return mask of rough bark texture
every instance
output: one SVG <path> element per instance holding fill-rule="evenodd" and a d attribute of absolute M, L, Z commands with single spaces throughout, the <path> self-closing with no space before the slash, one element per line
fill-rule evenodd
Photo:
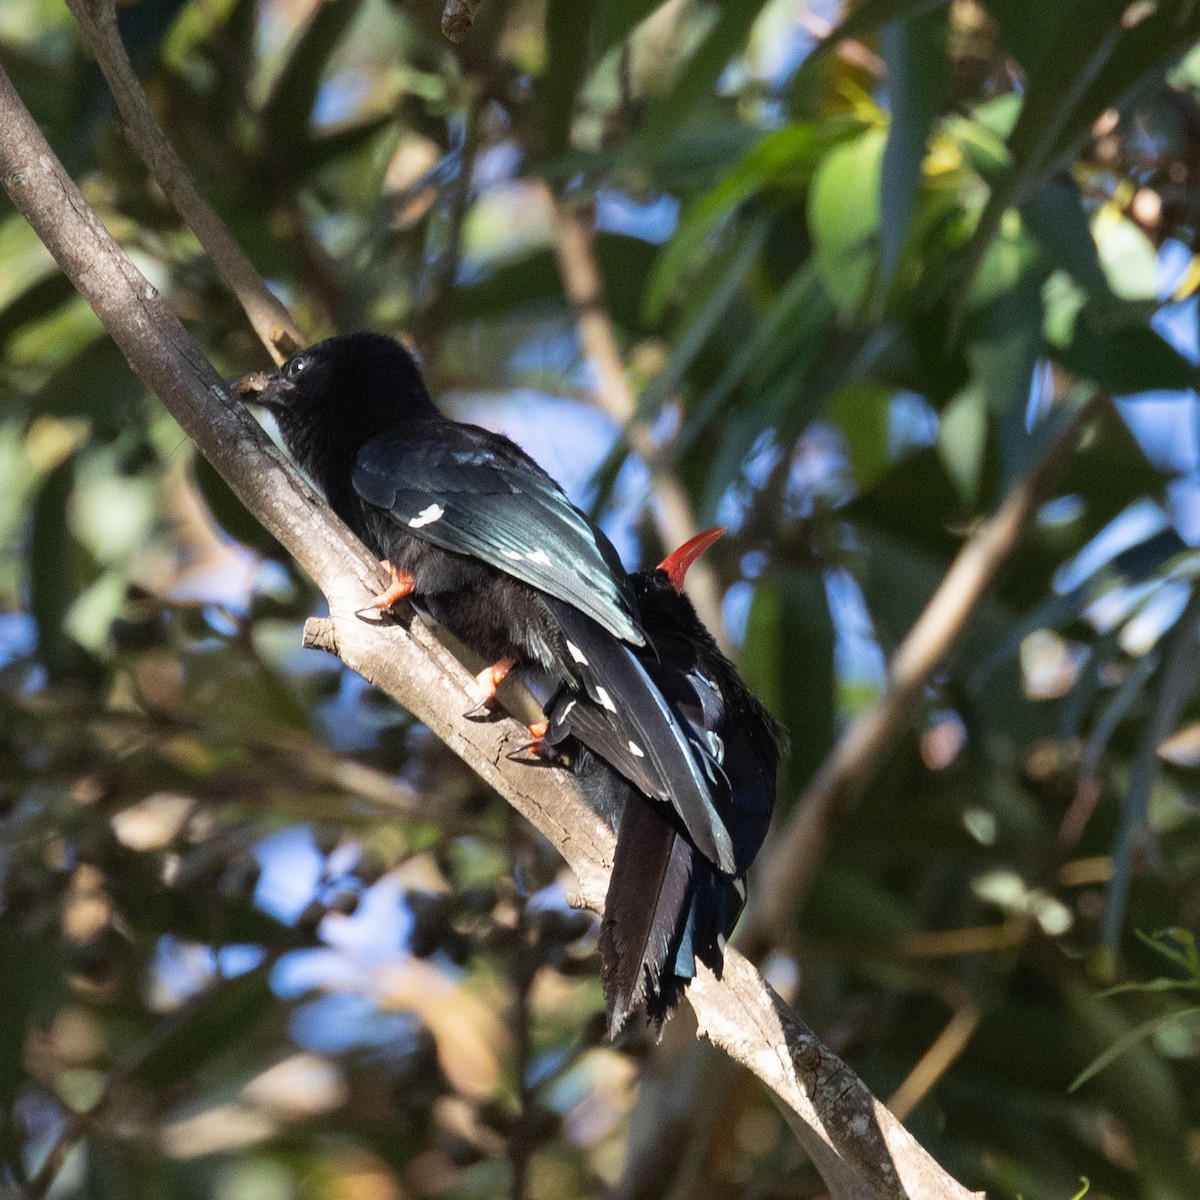
<path fill-rule="evenodd" d="M 600 908 L 612 857 L 613 833 L 586 805 L 566 775 L 509 762 L 504 755 L 524 733 L 513 720 L 477 725 L 460 718 L 468 674 L 422 625 L 372 625 L 352 615 L 384 580 L 378 565 L 280 455 L 238 402 L 161 298 L 122 252 L 61 166 L 4 73 L 0 70 L 0 176 L 5 190 L 101 320 L 141 380 L 153 390 L 250 510 L 311 575 L 328 599 L 331 616 L 308 624 L 306 642 L 329 650 L 411 711 L 552 841 L 579 878 L 581 903 Z M 744 958 L 730 950 L 722 981 L 703 974 L 688 992 L 702 1031 L 773 1090 L 837 1200 L 964 1200 L 972 1194 L 945 1174 L 843 1062 L 823 1047 Z"/>

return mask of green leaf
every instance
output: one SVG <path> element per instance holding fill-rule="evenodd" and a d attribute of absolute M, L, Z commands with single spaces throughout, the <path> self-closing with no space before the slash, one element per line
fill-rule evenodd
<path fill-rule="evenodd" d="M 985 407 L 998 423 L 1002 464 L 1001 488 L 1006 488 L 1033 466 L 1039 451 L 1038 439 L 1031 436 L 1026 426 L 1026 415 L 1034 373 L 1045 348 L 1043 337 L 1042 277 L 1038 262 L 1027 265 L 1017 256 L 1017 275 L 1011 285 L 972 313 L 965 352 L 974 385 L 983 396 Z M 1003 249 L 1004 243 L 999 241 L 992 250 Z"/>
<path fill-rule="evenodd" d="M 1151 1037 L 1161 1028 L 1173 1022 L 1200 1012 L 1200 1005 L 1175 1012 L 1171 1012 L 1148 1019 L 1127 1032 L 1096 1058 L 1082 1071 L 1078 1074 L 1068 1087 L 1068 1092 L 1072 1093 L 1139 1043 Z"/>
<path fill-rule="evenodd" d="M 811 261 L 795 273 L 764 315 L 755 323 L 752 336 L 730 357 L 717 379 L 687 412 L 683 428 L 675 444 L 675 455 L 685 453 L 705 426 L 713 420 L 734 391 L 752 369 L 771 359 L 779 359 L 788 353 L 794 360 L 798 347 L 806 347 L 814 356 L 833 312 Z"/>
<path fill-rule="evenodd" d="M 892 389 L 873 384 L 859 382 L 850 384 L 835 392 L 829 403 L 829 415 L 839 425 L 847 439 L 850 459 L 860 488 L 870 487 L 887 469 L 889 461 L 889 443 Z"/>
<path fill-rule="evenodd" d="M 947 79 L 946 12 L 940 8 L 886 24 L 881 31 L 880 44 L 888 70 L 888 88 L 891 100 L 891 116 L 882 168 L 880 248 L 882 281 L 885 288 L 898 264 L 909 230 L 922 179 L 922 167 L 928 139 L 939 111 Z"/>
<path fill-rule="evenodd" d="M 0 345 L 5 343 L 24 326 L 48 316 L 75 295 L 74 289 L 66 275 L 55 271 L 28 286 L 0 310 Z"/>
<path fill-rule="evenodd" d="M 587 73 L 591 26 L 595 12 L 596 0 L 575 0 L 571 4 L 552 3 L 546 4 L 546 38 L 547 56 L 545 68 L 538 82 L 545 153 L 550 159 L 568 150 L 577 93 Z"/>
<path fill-rule="evenodd" d="M 826 155 L 816 173 L 809 201 L 809 222 L 818 263 L 827 292 L 845 319 L 854 316 L 864 305 L 876 271 L 876 247 L 880 216 L 880 184 L 886 131 L 871 128 L 849 143 L 836 146 Z"/>
<path fill-rule="evenodd" d="M 655 413 L 663 402 L 680 384 L 688 368 L 708 339 L 753 267 L 769 231 L 768 221 L 760 217 L 746 226 L 737 242 L 716 263 L 707 286 L 697 290 L 702 302 L 698 311 L 683 323 L 673 352 L 662 370 L 652 378 L 639 399 L 639 412 L 643 414 Z"/>
<path fill-rule="evenodd" d="M 973 386 L 964 390 L 942 413 L 937 442 L 938 452 L 961 496 L 970 505 L 978 499 L 980 478 L 987 441 L 988 412 L 985 392 L 982 387 Z"/>
<path fill-rule="evenodd" d="M 1089 650 L 1087 659 L 1077 676 L 1074 686 L 1063 702 L 1059 723 L 1059 736 L 1065 741 L 1071 741 L 1079 736 L 1086 716 L 1099 690 L 1107 669 L 1120 654 L 1116 631 L 1099 638 Z M 1080 588 L 1073 595 L 1082 597 L 1087 594 Z"/>
<path fill-rule="evenodd" d="M 1120 313 L 1110 314 L 1094 304 L 1087 304 L 1080 311 L 1067 338 L 1051 345 L 1052 356 L 1064 367 L 1079 378 L 1092 380 L 1116 396 L 1155 390 L 1188 390 L 1200 384 L 1200 371 L 1150 327 L 1143 324 L 1114 324 Z"/>
<path fill-rule="evenodd" d="M 1044 62 L 1053 60 L 1056 41 L 1070 15 L 1070 4 L 1030 5 L 1023 0 L 987 0 L 986 9 L 997 25 L 1006 44 L 1028 75 L 1040 70 Z"/>
<path fill-rule="evenodd" d="M 1156 674 L 1147 700 L 1149 712 L 1140 731 L 1129 783 L 1122 801 L 1120 826 L 1113 850 L 1113 872 L 1108 884 L 1101 933 L 1104 947 L 1115 956 L 1127 904 L 1135 853 L 1151 853 L 1152 834 L 1148 823 L 1151 792 L 1162 770 L 1162 762 L 1156 750 L 1176 727 L 1184 705 L 1193 692 L 1200 662 L 1200 642 L 1197 638 L 1197 622 L 1200 617 L 1200 593 L 1193 592 L 1184 613 L 1162 640 L 1161 659 L 1162 667 Z"/>
<path fill-rule="evenodd" d="M 1188 982 L 1193 985 L 1200 985 L 1200 954 L 1195 935 L 1190 930 L 1179 926 L 1157 931 L 1151 936 L 1140 930 L 1135 931 L 1139 939 L 1154 951 L 1180 967 L 1191 977 Z M 1184 949 L 1176 949 L 1167 939 L 1180 944 Z"/>
<path fill-rule="evenodd" d="M 639 23 L 664 4 L 667 0 L 598 0 L 595 24 L 595 35 L 598 57 L 626 38 Z M 571 7 L 563 4 L 564 9 Z"/>
<path fill-rule="evenodd" d="M 1046 252 L 1056 266 L 1066 271 L 1077 284 L 1093 299 L 1107 299 L 1111 294 L 1107 278 L 1086 216 L 1078 189 L 1071 183 L 1057 177 L 1049 180 L 1022 205 L 1021 214 L 1024 225 Z"/>
<path fill-rule="evenodd" d="M 1140 19 L 1122 31 L 1118 47 L 1098 71 L 1061 131 L 1054 153 L 1063 154 L 1086 133 L 1097 116 L 1110 107 L 1128 104 L 1132 95 L 1151 86 L 1165 75 L 1172 64 L 1193 47 L 1200 36 L 1200 10 L 1193 4 L 1159 3 L 1141 8 Z M 1124 15 L 1133 8 L 1118 2 L 1124 24 Z"/>
<path fill-rule="evenodd" d="M 802 786 L 832 746 L 835 728 L 834 630 L 822 570 L 790 568 L 771 575 L 756 588 L 747 630 L 744 661 L 747 682 L 793 735 L 788 775 L 795 786 Z M 778 653 L 781 646 L 790 647 L 787 656 Z"/>
<path fill-rule="evenodd" d="M 655 103 L 646 117 L 640 132 L 630 146 L 630 157 L 636 162 L 644 162 L 652 158 L 656 147 L 701 99 L 709 95 L 728 63 L 743 50 L 751 29 L 766 0 L 724 0 L 715 23 L 680 71 L 666 95 Z"/>
<path fill-rule="evenodd" d="M 1122 299 L 1152 301 L 1156 300 L 1158 257 L 1156 249 L 1145 233 L 1130 219 L 1106 205 L 1097 215 L 1093 224 L 1093 231 L 1100 258 L 1110 291 Z"/>
<path fill-rule="evenodd" d="M 672 292 L 700 254 L 716 227 L 749 198 L 770 187 L 793 193 L 807 187 L 817 166 L 831 149 L 862 131 L 862 122 L 836 118 L 816 124 L 794 124 L 767 134 L 734 166 L 729 169 L 719 184 L 688 209 L 663 253 L 647 291 L 645 306 L 648 321 L 659 319 Z"/>

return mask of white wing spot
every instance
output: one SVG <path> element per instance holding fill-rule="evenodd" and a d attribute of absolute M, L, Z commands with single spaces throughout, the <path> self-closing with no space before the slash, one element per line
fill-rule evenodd
<path fill-rule="evenodd" d="M 577 701 L 572 698 L 557 715 L 555 719 L 557 724 L 561 724 L 566 720 L 570 713 L 576 705 Z"/>
<path fill-rule="evenodd" d="M 718 764 L 723 764 L 724 756 L 724 747 L 723 742 L 719 735 L 710 730 L 704 732 L 704 739 L 711 754 Z"/>
<path fill-rule="evenodd" d="M 504 557 L 510 560 L 517 561 L 521 560 L 523 556 L 520 552 L 508 550 L 503 550 L 502 553 Z"/>
<path fill-rule="evenodd" d="M 589 665 L 586 657 L 580 648 L 567 639 L 567 647 L 571 656 L 576 663 L 584 665 Z"/>
<path fill-rule="evenodd" d="M 544 550 L 539 548 L 525 555 L 528 561 L 547 567 L 552 565 L 551 560 Z"/>
<path fill-rule="evenodd" d="M 645 753 L 637 743 L 630 739 L 627 744 L 631 753 L 637 757 L 641 758 L 645 758 Z"/>
<path fill-rule="evenodd" d="M 416 517 L 409 520 L 408 524 L 412 528 L 420 528 L 426 525 L 431 524 L 441 519 L 445 512 L 443 507 L 436 502 L 423 509 Z"/>
<path fill-rule="evenodd" d="M 615 714 L 617 710 L 608 692 L 602 687 L 597 687 L 596 692 L 596 696 L 602 706 Z"/>

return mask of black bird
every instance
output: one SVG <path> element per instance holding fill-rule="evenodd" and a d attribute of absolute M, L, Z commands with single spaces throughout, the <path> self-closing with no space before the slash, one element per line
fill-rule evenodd
<path fill-rule="evenodd" d="M 728 783 L 703 736 L 656 684 L 650 669 L 657 661 L 639 621 L 639 599 L 611 544 L 534 461 L 506 437 L 445 418 L 433 405 L 414 360 L 395 339 L 366 332 L 334 337 L 298 353 L 273 374 L 246 376 L 237 390 L 275 415 L 285 445 L 324 493 L 333 509 L 387 567 L 393 583 L 370 607 L 383 611 L 406 596 L 491 664 L 476 676 L 469 715 L 487 709 L 503 677 L 519 663 L 566 712 L 573 699 L 591 718 L 575 735 L 651 799 L 674 811 L 694 846 L 725 874 L 737 875 L 740 861 L 722 815 L 729 807 Z"/>
<path fill-rule="evenodd" d="M 734 870 L 723 870 L 698 849 L 674 810 L 638 795 L 634 786 L 602 761 L 610 753 L 608 726 L 594 704 L 563 695 L 549 706 L 546 743 L 554 747 L 572 733 L 601 757 L 584 752 L 576 763 L 577 776 L 590 802 L 618 825 L 617 847 L 600 933 L 602 976 L 611 1036 L 615 1036 L 634 1011 L 643 1006 L 650 1022 L 659 1029 L 677 1005 L 699 959 L 720 976 L 724 949 L 746 901 L 745 873 L 760 848 L 771 820 L 783 730 L 746 686 L 732 663 L 724 656 L 683 591 L 685 573 L 697 556 L 724 532 L 714 528 L 688 541 L 653 570 L 634 573 L 631 582 L 648 644 L 636 653 L 657 687 L 709 748 L 712 762 L 726 786 L 713 789 L 718 815 L 732 837 Z"/>

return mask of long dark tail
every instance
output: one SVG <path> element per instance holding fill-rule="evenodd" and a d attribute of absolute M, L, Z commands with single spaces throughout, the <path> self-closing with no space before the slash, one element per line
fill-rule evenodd
<path fill-rule="evenodd" d="M 694 977 L 697 957 L 720 975 L 725 939 L 738 919 L 745 892 L 741 881 L 720 875 L 667 816 L 661 802 L 649 801 L 629 788 L 618 831 L 617 845 L 600 934 L 602 979 L 611 1036 L 615 1037 L 633 1012 L 644 1005 L 649 1020 L 660 1028 L 681 1000 L 685 985 Z"/>

